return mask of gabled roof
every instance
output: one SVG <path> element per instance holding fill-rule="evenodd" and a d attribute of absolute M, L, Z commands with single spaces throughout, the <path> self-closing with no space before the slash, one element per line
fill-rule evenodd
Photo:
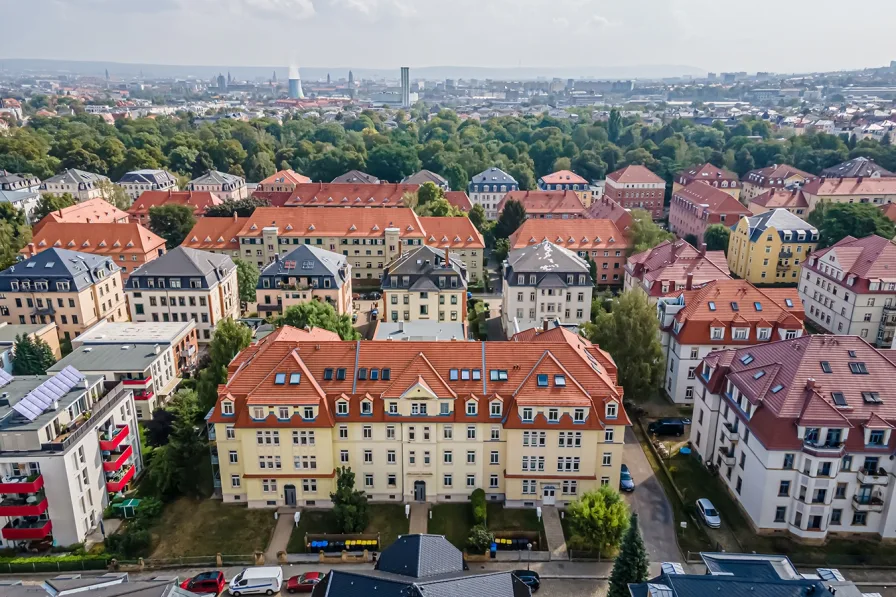
<path fill-rule="evenodd" d="M 290 169 L 285 170 L 281 170 L 259 182 L 259 185 L 273 185 L 278 184 L 295 185 L 299 184 L 310 183 L 311 179 Z"/>
<path fill-rule="evenodd" d="M 625 251 L 630 245 L 630 241 L 610 219 L 527 219 L 519 229 L 511 235 L 509 241 L 512 249 L 517 249 L 547 241 L 573 251 L 579 251 L 603 249 Z"/>
<path fill-rule="evenodd" d="M 402 182 L 404 184 L 412 184 L 421 185 L 426 182 L 431 182 L 441 187 L 448 187 L 448 182 L 445 178 L 438 174 L 429 170 L 423 169 L 405 178 Z"/>
<path fill-rule="evenodd" d="M 230 256 L 202 251 L 184 246 L 180 246 L 146 263 L 131 273 L 126 284 L 127 289 L 138 288 L 139 279 L 146 277 L 187 277 L 203 279 L 205 289 L 211 288 L 229 275 L 236 267 Z"/>
<path fill-rule="evenodd" d="M 660 296 L 664 294 L 662 290 L 663 282 L 669 283 L 669 290 L 674 290 L 680 285 L 686 285 L 690 276 L 691 288 L 697 288 L 715 280 L 730 279 L 730 272 L 724 251 L 706 251 L 702 253 L 684 240 L 675 241 L 664 241 L 655 247 L 629 257 L 626 264 L 626 271 L 634 278 L 648 285 L 650 296 Z"/>
<path fill-rule="evenodd" d="M 585 213 L 585 208 L 578 194 L 570 189 L 563 191 L 511 191 L 505 194 L 497 207 L 497 212 L 501 212 L 508 201 L 515 200 L 521 203 L 529 216 L 535 215 L 558 214 L 572 214 L 578 217 Z"/>
<path fill-rule="evenodd" d="M 128 223 L 128 213 L 99 198 L 94 198 L 51 212 L 35 226 L 36 230 L 45 222 L 50 221 L 70 223 Z"/>
<path fill-rule="evenodd" d="M 683 177 L 690 181 L 698 181 L 708 182 L 726 180 L 738 181 L 738 177 L 735 173 L 719 168 L 710 163 L 706 163 L 681 172 L 675 177 L 679 179 Z"/>
<path fill-rule="evenodd" d="M 751 215 L 751 212 L 736 199 L 727 193 L 717 188 L 701 182 L 695 181 L 673 193 L 674 195 L 698 207 L 705 206 L 706 211 L 712 214 L 730 214 Z"/>
<path fill-rule="evenodd" d="M 435 247 L 449 246 L 452 250 L 465 249 L 485 249 L 485 244 L 483 238 L 470 219 L 466 217 L 419 217 L 419 221 L 425 233 L 425 243 Z"/>
<path fill-rule="evenodd" d="M 384 572 L 417 578 L 429 577 L 462 570 L 463 566 L 463 554 L 441 535 L 425 535 L 418 534 L 401 536 L 387 549 L 382 552 L 374 569 Z"/>
<path fill-rule="evenodd" d="M 134 202 L 127 212 L 133 216 L 148 216 L 151 208 L 169 204 L 182 205 L 191 208 L 196 216 L 202 215 L 209 207 L 224 203 L 210 191 L 177 191 L 167 190 L 165 191 L 144 191 Z"/>
<path fill-rule="evenodd" d="M 618 183 L 625 184 L 631 183 L 654 184 L 665 184 L 664 180 L 646 167 L 641 165 L 630 165 L 615 171 L 607 175 L 608 178 Z"/>
<path fill-rule="evenodd" d="M 580 184 L 587 185 L 588 181 L 574 172 L 567 170 L 561 170 L 541 177 L 540 182 L 544 184 Z"/>
<path fill-rule="evenodd" d="M 876 235 L 870 235 L 861 239 L 848 236 L 828 248 L 822 249 L 812 254 L 808 265 L 814 270 L 832 254 L 844 275 L 844 279 L 851 274 L 863 280 L 882 279 L 890 280 L 896 276 L 896 246 L 891 241 Z M 867 289 L 867 285 L 859 288 Z"/>
<path fill-rule="evenodd" d="M 379 184 L 381 181 L 374 176 L 358 170 L 350 170 L 350 171 L 333 179 L 332 183 L 367 184 Z"/>
<path fill-rule="evenodd" d="M 47 221 L 39 229 L 34 231 L 32 242 L 21 251 L 27 255 L 32 246 L 35 251 L 42 251 L 52 247 L 69 249 L 103 255 L 138 254 L 143 255 L 152 253 L 165 247 L 165 240 L 138 223 L 68 223 Z"/>
<path fill-rule="evenodd" d="M 865 195 L 873 196 L 888 195 L 896 195 L 896 177 L 884 177 L 880 178 L 817 178 L 808 182 L 802 187 L 804 193 L 816 196 L 842 196 Z"/>
<path fill-rule="evenodd" d="M 745 174 L 743 178 L 744 182 L 766 188 L 779 188 L 784 186 L 786 181 L 795 177 L 805 180 L 812 178 L 812 175 L 787 164 L 774 164 L 770 166 L 750 171 Z"/>
<path fill-rule="evenodd" d="M 239 232 L 245 225 L 249 218 L 234 217 L 224 218 L 203 217 L 198 219 L 192 230 L 188 233 L 181 245 L 202 250 L 216 250 L 239 251 Z"/>
<path fill-rule="evenodd" d="M 630 212 L 608 196 L 604 195 L 600 199 L 593 201 L 584 214 L 584 218 L 595 219 L 606 219 L 612 221 L 620 230 L 625 231 L 635 222 Z"/>
<path fill-rule="evenodd" d="M 778 208 L 782 208 L 797 209 L 801 208 L 808 209 L 809 205 L 802 191 L 798 189 L 788 189 L 772 188 L 750 199 L 750 203 L 771 209 Z"/>
<path fill-rule="evenodd" d="M 588 274 L 590 270 L 588 263 L 583 259 L 571 251 L 547 241 L 543 241 L 539 244 L 511 250 L 507 258 L 508 265 L 513 274 L 531 273 L 546 274 L 552 273 L 564 275 L 569 273 L 576 274 Z"/>
<path fill-rule="evenodd" d="M 445 191 L 445 198 L 449 204 L 465 212 L 469 212 L 472 208 L 472 204 L 470 199 L 465 191 Z"/>

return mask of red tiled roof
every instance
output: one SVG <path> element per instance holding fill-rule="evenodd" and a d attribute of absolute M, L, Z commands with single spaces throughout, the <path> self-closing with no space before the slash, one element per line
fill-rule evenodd
<path fill-rule="evenodd" d="M 641 183 L 664 184 L 665 182 L 662 178 L 644 166 L 640 165 L 630 165 L 615 171 L 607 175 L 607 178 L 611 179 L 619 183 Z"/>
<path fill-rule="evenodd" d="M 806 183 L 802 188 L 805 193 L 815 196 L 890 195 L 896 195 L 896 178 L 890 177 L 883 178 L 816 178 Z"/>
<path fill-rule="evenodd" d="M 845 284 L 851 274 L 857 277 L 854 283 L 850 288 L 853 293 L 865 293 L 870 291 L 871 281 L 888 282 L 896 282 L 896 246 L 891 241 L 876 235 L 871 235 L 860 240 L 849 235 L 830 247 L 816 251 L 803 266 L 820 276 L 826 277 L 840 285 Z M 832 273 L 825 273 L 824 269 L 829 264 L 836 264 L 843 273 L 839 281 Z M 833 263 L 828 259 L 832 254 L 834 258 Z"/>
<path fill-rule="evenodd" d="M 311 179 L 308 177 L 295 172 L 292 170 L 282 170 L 266 178 L 258 183 L 261 185 L 286 184 L 298 184 L 311 183 Z"/>
<path fill-rule="evenodd" d="M 292 191 L 262 191 L 256 190 L 252 192 L 252 196 L 259 199 L 267 200 L 272 207 L 283 207 L 292 195 Z"/>
<path fill-rule="evenodd" d="M 164 249 L 166 241 L 138 223 L 66 223 L 47 221 L 39 229 L 34 231 L 32 242 L 21 251 L 28 254 L 31 248 L 39 252 L 53 247 L 101 255 L 137 254 L 144 255 L 155 253 L 157 249 Z"/>
<path fill-rule="evenodd" d="M 204 191 L 169 191 L 144 191 L 134 202 L 127 212 L 132 216 L 148 216 L 151 208 L 169 204 L 183 205 L 192 208 L 194 215 L 201 216 L 210 206 L 219 205 L 223 202 L 216 196 L 210 192 Z"/>
<path fill-rule="evenodd" d="M 65 208 L 51 212 L 47 216 L 34 226 L 34 231 L 38 230 L 45 222 L 82 223 L 125 223 L 129 221 L 128 213 L 119 209 L 101 198 L 87 200 Z"/>
<path fill-rule="evenodd" d="M 885 217 L 886 217 L 892 221 L 896 222 L 896 203 L 889 203 L 881 206 L 882 211 Z"/>
<path fill-rule="evenodd" d="M 547 241 L 572 251 L 603 249 L 626 250 L 631 243 L 612 221 L 599 219 L 529 219 L 509 238 L 511 250 Z"/>
<path fill-rule="evenodd" d="M 382 237 L 385 229 L 391 227 L 399 228 L 401 237 L 424 237 L 424 232 L 418 216 L 409 208 L 386 208 L 346 209 L 338 207 L 292 208 L 259 207 L 249 216 L 238 236 L 245 237 L 260 237 L 264 227 L 277 227 L 279 236 L 296 237 L 314 236 L 319 237 Z"/>
<path fill-rule="evenodd" d="M 419 217 L 420 224 L 425 232 L 425 243 L 430 246 L 439 247 L 449 246 L 453 248 L 485 249 L 483 238 L 468 217 Z"/>
<path fill-rule="evenodd" d="M 575 173 L 569 170 L 561 170 L 541 177 L 540 182 L 547 184 L 588 184 L 587 180 Z"/>
<path fill-rule="evenodd" d="M 528 215 L 563 214 L 572 214 L 579 217 L 585 212 L 585 208 L 580 198 L 574 191 L 568 190 L 564 191 L 509 191 L 497 206 L 498 213 L 502 211 L 507 201 L 516 200 L 522 204 Z"/>
<path fill-rule="evenodd" d="M 592 219 L 607 219 L 613 221 L 619 229 L 624 231 L 628 229 L 634 222 L 630 212 L 608 196 L 604 195 L 600 199 L 593 201 L 591 205 L 585 212 L 584 217 Z"/>
<path fill-rule="evenodd" d="M 298 184 L 284 206 L 293 207 L 400 207 L 404 205 L 402 199 L 407 194 L 415 194 L 419 189 L 419 185 L 381 183 L 383 184 L 327 183 Z"/>
<path fill-rule="evenodd" d="M 808 208 L 809 204 L 801 190 L 793 190 L 773 188 L 764 192 L 750 200 L 751 203 L 770 209 L 781 208 L 791 209 L 798 208 Z"/>
<path fill-rule="evenodd" d="M 720 181 L 725 180 L 732 181 L 737 181 L 738 177 L 735 173 L 719 168 L 710 163 L 706 163 L 701 166 L 695 167 L 681 172 L 675 177 L 678 179 L 684 178 L 690 182 L 699 180 L 705 182 Z"/>
<path fill-rule="evenodd" d="M 472 208 L 472 203 L 465 191 L 445 191 L 445 199 L 453 206 L 465 212 L 469 212 Z"/>
<path fill-rule="evenodd" d="M 703 254 L 684 240 L 665 241 L 653 248 L 629 257 L 625 267 L 627 273 L 641 282 L 648 282 L 650 296 L 661 296 L 665 294 L 662 289 L 662 282 L 669 282 L 669 290 L 674 290 L 680 285 L 685 285 L 691 275 L 691 288 L 697 288 L 716 280 L 730 279 L 730 272 L 724 251 L 708 251 Z"/>
<path fill-rule="evenodd" d="M 742 181 L 765 188 L 780 188 L 784 186 L 785 181 L 793 177 L 800 177 L 805 180 L 812 179 L 812 175 L 787 164 L 776 164 L 768 167 L 749 171 L 745 175 Z"/>
<path fill-rule="evenodd" d="M 185 238 L 181 246 L 204 250 L 217 250 L 238 251 L 240 247 L 238 234 L 249 218 L 240 218 L 236 216 L 228 218 L 199 218 L 195 225 Z"/>
<path fill-rule="evenodd" d="M 711 214 L 737 214 L 749 216 L 753 214 L 737 200 L 727 193 L 717 188 L 703 183 L 693 182 L 675 192 L 674 195 L 698 207 L 706 205 L 706 210 Z"/>

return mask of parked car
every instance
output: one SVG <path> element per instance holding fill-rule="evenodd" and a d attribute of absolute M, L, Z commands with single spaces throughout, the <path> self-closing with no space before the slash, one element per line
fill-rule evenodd
<path fill-rule="evenodd" d="M 271 566 L 267 567 L 260 567 L 246 568 L 230 580 L 228 587 L 230 594 L 236 597 L 246 594 L 260 594 L 271 595 L 280 592 L 283 581 L 282 569 L 278 566 Z"/>
<path fill-rule="evenodd" d="M 287 582 L 287 592 L 292 593 L 308 593 L 312 592 L 314 588 L 324 577 L 324 573 L 318 572 L 308 572 L 296 576 L 290 577 Z"/>
<path fill-rule="evenodd" d="M 635 484 L 629 469 L 626 464 L 621 464 L 620 488 L 622 491 L 631 492 L 635 490 Z"/>
<path fill-rule="evenodd" d="M 685 430 L 685 424 L 681 419 L 673 418 L 667 418 L 665 419 L 660 419 L 649 424 L 648 429 L 649 433 L 655 435 L 673 435 L 679 437 L 683 435 Z"/>
<path fill-rule="evenodd" d="M 193 593 L 204 594 L 211 594 L 216 595 L 222 593 L 226 585 L 224 574 L 220 571 L 207 571 L 187 579 L 180 584 L 180 588 L 187 590 Z"/>
<path fill-rule="evenodd" d="M 721 524 L 721 520 L 718 512 L 715 508 L 711 501 L 705 498 L 702 498 L 697 500 L 696 504 L 698 512 L 703 519 L 706 525 L 712 528 L 720 528 Z"/>
<path fill-rule="evenodd" d="M 525 584 L 529 587 L 532 593 L 537 592 L 540 587 L 540 576 L 537 572 L 528 570 L 514 570 L 512 573 L 520 579 Z"/>

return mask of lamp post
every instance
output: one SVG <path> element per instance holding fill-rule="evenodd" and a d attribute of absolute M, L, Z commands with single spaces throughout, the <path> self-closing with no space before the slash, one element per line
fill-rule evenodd
<path fill-rule="evenodd" d="M 530 542 L 531 543 L 527 543 L 527 571 L 531 570 L 530 569 L 531 555 L 532 543 Z"/>

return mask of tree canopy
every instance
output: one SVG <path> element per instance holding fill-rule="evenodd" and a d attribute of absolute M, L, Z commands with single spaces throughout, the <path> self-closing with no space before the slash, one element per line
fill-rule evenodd
<path fill-rule="evenodd" d="M 731 230 L 723 224 L 712 224 L 705 229 L 703 237 L 709 251 L 724 251 L 727 256 L 729 242 Z"/>
<path fill-rule="evenodd" d="M 314 327 L 325 329 L 336 333 L 344 340 L 356 340 L 361 338 L 358 332 L 353 328 L 350 316 L 346 314 L 339 315 L 332 305 L 322 301 L 312 300 L 305 303 L 288 307 L 283 315 L 278 321 L 278 325 L 287 325 L 299 328 Z"/>
<path fill-rule="evenodd" d="M 254 197 L 247 198 L 238 200 L 228 200 L 218 205 L 209 206 L 206 210 L 204 216 L 207 217 L 231 217 L 235 214 L 240 217 L 247 217 L 251 215 L 257 207 L 265 207 L 270 206 L 270 200 Z"/>
<path fill-rule="evenodd" d="M 336 469 L 337 476 L 336 491 L 329 494 L 333 505 L 333 513 L 336 519 L 338 528 L 344 533 L 359 533 L 364 531 L 368 524 L 369 516 L 368 499 L 364 491 L 355 489 L 355 475 L 349 467 L 342 466 Z"/>
<path fill-rule="evenodd" d="M 32 212 L 32 222 L 39 222 L 50 213 L 55 211 L 75 205 L 78 201 L 69 193 L 64 193 L 60 195 L 45 194 L 41 196 Z"/>
<path fill-rule="evenodd" d="M 159 206 L 151 207 L 149 211 L 149 227 L 151 231 L 166 240 L 166 249 L 171 250 L 179 246 L 196 223 L 192 208 L 184 205 L 170 203 Z"/>
<path fill-rule="evenodd" d="M 650 213 L 642 209 L 632 209 L 631 214 L 633 221 L 630 231 L 632 239 L 633 252 L 638 253 L 652 248 L 667 240 L 675 240 L 675 235 L 659 227 L 652 219 Z"/>
<path fill-rule="evenodd" d="M 510 199 L 504 203 L 503 209 L 497 220 L 494 230 L 494 235 L 496 239 L 507 239 L 524 223 L 527 217 L 525 208 L 518 200 Z"/>
<path fill-rule="evenodd" d="M 640 532 L 637 513 L 632 513 L 629 522 L 628 529 L 622 541 L 621 547 L 613 566 L 609 581 L 609 589 L 607 597 L 630 597 L 631 593 L 628 587 L 629 584 L 640 583 L 647 581 L 649 563 L 646 549 Z"/>
<path fill-rule="evenodd" d="M 167 443 L 154 449 L 146 475 L 148 483 L 145 489 L 149 494 L 165 500 L 183 495 L 195 497 L 204 497 L 207 490 L 203 481 L 204 458 L 208 457 L 208 444 L 200 438 L 196 427 L 204 412 L 196 392 L 192 390 L 179 390 L 166 408 L 175 416 L 171 424 Z"/>
<path fill-rule="evenodd" d="M 252 342 L 252 332 L 247 326 L 228 318 L 221 320 L 217 325 L 208 352 L 208 365 L 200 370 L 197 386 L 197 391 L 201 407 L 207 412 L 217 401 L 217 386 L 227 381 L 227 366 L 234 357 Z"/>
<path fill-rule="evenodd" d="M 29 333 L 16 336 L 13 348 L 12 362 L 14 375 L 45 375 L 48 369 L 57 362 L 52 349 L 47 342 L 40 338 L 33 338 Z"/>
<path fill-rule="evenodd" d="M 256 289 L 260 276 L 260 272 L 255 263 L 238 258 L 234 259 L 237 268 L 237 274 L 238 288 L 241 302 L 252 303 L 256 302 Z"/>
<path fill-rule="evenodd" d="M 596 491 L 588 491 L 567 506 L 567 514 L 571 528 L 578 539 L 573 540 L 573 544 L 582 543 L 592 549 L 608 555 L 618 548 L 629 525 L 629 507 L 618 491 L 608 485 L 603 485 Z"/>
<path fill-rule="evenodd" d="M 861 238 L 875 234 L 891 240 L 896 234 L 896 227 L 892 221 L 884 215 L 878 206 L 870 203 L 853 203 L 849 204 L 833 203 L 819 203 L 808 218 L 809 223 L 819 228 L 819 241 L 818 248 L 828 247 L 838 242 L 847 236 Z"/>

